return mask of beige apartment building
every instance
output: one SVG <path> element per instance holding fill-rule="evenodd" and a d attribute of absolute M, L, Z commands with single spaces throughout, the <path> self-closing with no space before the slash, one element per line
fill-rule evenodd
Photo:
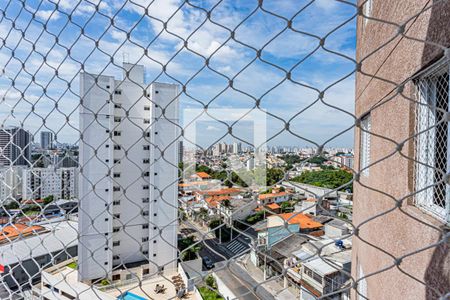
<path fill-rule="evenodd" d="M 450 266 L 449 243 L 441 240 L 449 233 L 450 189 L 446 175 L 449 170 L 449 112 L 450 1 L 418 0 L 359 0 L 363 14 L 371 18 L 358 17 L 357 32 L 357 59 L 361 64 L 361 69 L 356 76 L 356 93 L 355 114 L 361 121 L 356 130 L 355 141 L 355 169 L 360 171 L 359 182 L 355 183 L 353 224 L 359 228 L 358 236 L 353 239 L 352 277 L 359 279 L 357 289 L 352 291 L 352 299 L 438 299 L 450 291 Z"/>

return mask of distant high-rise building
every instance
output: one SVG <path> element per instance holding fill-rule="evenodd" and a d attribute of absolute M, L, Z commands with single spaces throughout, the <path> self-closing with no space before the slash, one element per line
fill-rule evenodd
<path fill-rule="evenodd" d="M 184 149 L 183 142 L 184 141 L 179 141 L 178 146 L 178 162 L 183 162 Z"/>
<path fill-rule="evenodd" d="M 212 154 L 215 156 L 220 156 L 221 152 L 221 144 L 219 143 L 217 144 L 215 144 L 212 148 Z"/>
<path fill-rule="evenodd" d="M 250 171 L 254 169 L 255 167 L 255 161 L 253 157 L 250 157 L 246 162 L 246 167 L 247 171 Z"/>
<path fill-rule="evenodd" d="M 232 145 L 232 153 L 234 154 L 238 154 L 238 143 L 236 142 L 235 141 Z"/>
<path fill-rule="evenodd" d="M 107 278 L 113 281 L 118 279 L 125 268 L 139 268 L 133 272 L 144 274 L 152 274 L 162 269 L 169 272 L 176 270 L 177 264 L 178 162 L 179 155 L 178 142 L 179 133 L 178 122 L 178 99 L 179 89 L 177 85 L 161 83 L 144 84 L 144 66 L 124 63 L 124 80 L 117 80 L 111 76 L 82 73 L 80 80 L 80 94 L 84 102 L 80 109 L 80 129 L 83 134 L 79 150 L 80 178 L 80 199 L 79 222 L 80 241 L 78 255 L 79 279 L 87 283 L 100 278 Z"/>
<path fill-rule="evenodd" d="M 19 200 L 22 196 L 22 178 L 23 170 L 27 168 L 21 167 L 2 167 L 0 170 L 0 198 L 3 204 L 7 204 Z"/>
<path fill-rule="evenodd" d="M 41 131 L 40 136 L 40 140 L 41 148 L 44 149 L 52 149 L 53 147 L 54 138 L 53 137 L 53 133 L 48 131 Z"/>
<path fill-rule="evenodd" d="M 30 150 L 31 136 L 29 132 L 21 128 L 17 127 L 11 127 L 7 128 L 0 128 L 0 166 L 8 166 L 29 165 L 30 163 L 31 152 Z"/>
<path fill-rule="evenodd" d="M 27 200 L 32 199 L 42 199 L 52 195 L 56 199 L 70 199 L 78 197 L 78 175 L 77 168 L 59 168 L 55 169 L 50 167 L 51 168 L 31 168 L 23 170 L 22 181 L 22 198 Z"/>

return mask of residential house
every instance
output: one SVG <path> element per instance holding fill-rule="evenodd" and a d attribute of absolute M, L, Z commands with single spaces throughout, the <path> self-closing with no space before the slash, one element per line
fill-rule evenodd
<path fill-rule="evenodd" d="M 349 275 L 351 268 L 351 240 L 346 240 L 338 243 L 331 239 L 312 239 L 294 251 L 290 257 L 284 261 L 284 266 L 287 270 L 288 283 L 298 289 L 301 300 L 312 300 L 321 297 L 334 300 L 349 299 L 350 289 L 351 288 Z"/>
<path fill-rule="evenodd" d="M 266 244 L 269 248 L 278 241 L 294 233 L 301 233 L 305 235 L 310 234 L 319 236 L 323 234 L 322 227 L 323 229 L 323 224 L 315 221 L 309 216 L 304 214 L 298 213 L 282 213 L 284 214 L 273 215 L 267 217 L 267 237 Z"/>
<path fill-rule="evenodd" d="M 248 216 L 252 214 L 257 205 L 256 201 L 252 198 L 234 197 L 226 200 L 229 201 L 217 201 L 217 208 L 224 222 L 225 223 L 231 225 L 234 221 L 245 220 Z"/>
<path fill-rule="evenodd" d="M 208 173 L 204 172 L 196 172 L 196 173 L 190 176 L 190 179 L 195 181 L 198 180 L 209 180 L 211 177 Z"/>
<path fill-rule="evenodd" d="M 266 205 L 270 203 L 279 203 L 287 201 L 289 201 L 291 197 L 291 194 L 285 191 L 277 192 L 273 191 L 275 192 L 270 193 L 260 194 L 258 197 L 260 206 L 261 205 Z"/>

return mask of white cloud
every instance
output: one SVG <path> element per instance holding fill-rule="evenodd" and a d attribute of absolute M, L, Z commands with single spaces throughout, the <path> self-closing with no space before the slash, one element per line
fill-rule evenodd
<path fill-rule="evenodd" d="M 338 4 L 339 3 L 335 0 L 315 0 L 315 5 L 320 9 L 329 10 L 333 10 L 337 8 Z"/>
<path fill-rule="evenodd" d="M 217 127 L 210 125 L 209 124 L 206 128 L 207 131 L 219 131 L 221 130 Z"/>
<path fill-rule="evenodd" d="M 54 20 L 52 21 L 59 19 L 61 16 L 59 12 L 58 11 L 50 10 L 39 10 L 36 12 L 36 16 L 42 20 L 45 21 L 50 20 Z"/>

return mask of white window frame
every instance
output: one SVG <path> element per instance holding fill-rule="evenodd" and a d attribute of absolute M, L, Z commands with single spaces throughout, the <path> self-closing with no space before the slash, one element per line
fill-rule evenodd
<path fill-rule="evenodd" d="M 360 129 L 361 127 L 360 134 L 360 168 L 361 175 L 365 176 L 369 176 L 369 168 L 367 168 L 370 164 L 371 158 L 370 160 L 371 137 L 370 130 L 371 132 L 371 116 L 372 115 L 368 114 L 361 118 Z"/>
<path fill-rule="evenodd" d="M 449 174 L 450 166 L 450 126 L 448 126 L 448 122 L 442 123 L 442 117 L 437 118 L 436 114 L 439 112 L 439 107 L 443 104 L 436 103 L 437 95 L 436 96 L 438 82 L 435 80 L 439 76 L 446 76 L 448 83 L 450 79 L 450 64 L 448 59 L 444 58 L 435 63 L 417 76 L 415 82 L 416 86 L 417 96 L 415 127 L 415 193 L 415 202 L 416 206 L 424 210 L 444 222 L 450 222 L 450 186 L 447 181 L 445 187 L 445 199 L 437 204 L 436 195 L 436 188 L 440 188 L 435 183 L 436 173 L 436 159 L 437 147 L 446 146 L 446 163 L 447 167 L 446 174 Z M 436 132 L 439 124 L 446 126 L 446 141 L 438 141 L 436 138 Z M 447 111 L 449 111 L 450 105 L 450 90 L 448 90 L 446 95 L 447 99 Z M 441 110 L 440 114 L 445 113 Z"/>

